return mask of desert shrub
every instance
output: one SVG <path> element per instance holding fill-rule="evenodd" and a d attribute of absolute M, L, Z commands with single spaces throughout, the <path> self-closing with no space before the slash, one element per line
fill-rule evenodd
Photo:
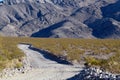
<path fill-rule="evenodd" d="M 116 66 L 110 67 L 109 63 L 110 64 L 119 63 L 120 61 L 120 50 L 119 52 L 120 46 L 120 40 L 108 39 L 103 39 L 105 40 L 99 39 L 76 39 L 62 38 L 58 39 L 50 38 L 49 39 L 45 38 L 32 38 L 20 37 L 22 38 L 14 37 L 0 37 L 0 67 L 1 69 L 6 67 L 11 64 L 6 64 L 11 62 L 15 59 L 23 59 L 21 58 L 25 56 L 23 52 L 19 49 L 17 47 L 18 44 L 21 43 L 25 43 L 32 44 L 34 47 L 48 51 L 57 56 L 62 55 L 66 57 L 68 61 L 69 60 L 77 60 L 78 62 L 81 61 L 81 57 L 83 56 L 85 52 L 89 50 L 90 51 L 94 53 L 96 55 L 100 55 L 98 54 L 105 55 L 109 55 L 110 53 L 114 53 L 113 57 L 112 55 L 108 60 L 99 59 L 92 57 L 87 56 L 85 59 L 85 61 L 93 65 L 100 66 L 104 68 L 108 68 L 111 72 L 114 68 L 112 68 Z M 17 65 L 13 65 L 15 68 L 15 66 L 17 67 L 21 66 L 21 63 L 17 62 L 19 63 L 12 63 Z M 118 64 L 116 68 L 116 70 L 119 69 L 120 65 Z M 7 65 L 2 65 L 3 63 Z"/>

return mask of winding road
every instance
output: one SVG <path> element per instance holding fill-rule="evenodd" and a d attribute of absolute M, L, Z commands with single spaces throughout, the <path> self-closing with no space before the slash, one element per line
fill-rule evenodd
<path fill-rule="evenodd" d="M 67 80 L 67 79 L 72 77 L 79 73 L 83 66 L 77 65 L 71 65 L 61 64 L 53 60 L 51 60 L 48 58 L 44 57 L 44 54 L 38 51 L 36 51 L 30 48 L 30 45 L 24 44 L 19 44 L 18 47 L 20 49 L 26 54 L 27 59 L 28 63 L 26 63 L 32 67 L 33 68 L 26 73 L 22 74 L 17 74 L 11 77 L 3 79 L 1 80 Z"/>

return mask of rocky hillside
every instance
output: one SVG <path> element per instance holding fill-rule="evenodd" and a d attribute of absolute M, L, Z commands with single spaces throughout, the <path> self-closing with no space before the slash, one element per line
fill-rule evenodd
<path fill-rule="evenodd" d="M 120 1 L 118 0 L 4 0 L 3 3 L 0 4 L 0 34 L 4 36 L 20 36 L 39 37 L 46 37 L 65 38 L 120 38 Z"/>

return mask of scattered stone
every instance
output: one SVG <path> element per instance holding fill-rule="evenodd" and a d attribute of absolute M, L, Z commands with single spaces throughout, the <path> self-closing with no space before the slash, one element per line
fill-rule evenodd
<path fill-rule="evenodd" d="M 8 68 L 3 70 L 0 74 L 0 78 L 5 77 L 5 78 L 14 76 L 16 74 L 23 74 L 30 70 L 31 68 L 29 64 L 29 60 L 28 62 L 26 58 L 25 57 L 22 61 L 24 65 L 25 66 L 23 66 L 20 68 Z"/>
<path fill-rule="evenodd" d="M 120 75 L 116 75 L 105 71 L 99 68 L 93 67 L 88 67 L 90 68 L 86 67 L 77 75 L 76 75 L 73 77 L 67 80 L 120 80 Z"/>

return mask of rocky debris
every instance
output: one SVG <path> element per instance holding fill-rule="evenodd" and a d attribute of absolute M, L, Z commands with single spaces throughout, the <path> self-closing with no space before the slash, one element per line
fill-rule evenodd
<path fill-rule="evenodd" d="M 83 79 L 95 79 L 93 80 L 98 79 L 116 79 L 116 76 L 113 74 L 106 72 L 103 71 L 103 70 L 96 68 L 87 68 L 89 69 L 85 69 L 83 72 L 83 75 L 81 75 L 85 78 Z"/>
<path fill-rule="evenodd" d="M 16 69 L 18 68 L 10 69 L 9 67 L 8 69 L 4 69 L 0 74 L 0 77 L 7 77 L 5 78 L 10 77 L 11 77 L 16 74 L 21 73 L 25 73 L 25 69 L 23 68 Z"/>
<path fill-rule="evenodd" d="M 113 74 L 105 71 L 102 69 L 95 67 L 87 67 L 83 69 L 79 74 L 74 76 L 74 77 L 67 79 L 70 80 L 120 80 L 120 75 Z"/>
<path fill-rule="evenodd" d="M 22 74 L 26 73 L 30 70 L 32 69 L 32 68 L 29 63 L 29 62 L 25 57 L 24 60 L 21 62 L 23 62 L 23 66 L 20 68 L 7 68 L 2 71 L 1 73 L 0 71 L 0 78 L 4 78 L 2 77 L 6 78 L 11 77 L 17 74 Z"/>

